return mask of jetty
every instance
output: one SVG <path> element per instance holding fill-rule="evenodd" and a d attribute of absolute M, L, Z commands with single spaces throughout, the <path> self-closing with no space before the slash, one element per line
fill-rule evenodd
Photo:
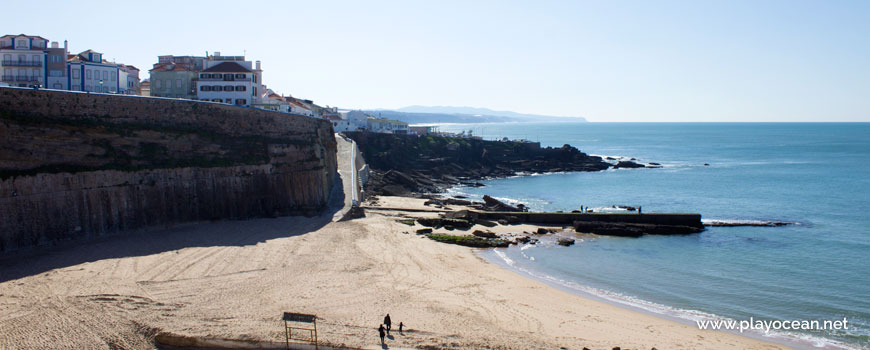
<path fill-rule="evenodd" d="M 507 224 L 527 223 L 531 224 L 572 226 L 577 232 L 616 236 L 637 237 L 647 234 L 665 235 L 701 233 L 705 228 L 701 220 L 701 215 L 696 213 L 601 213 L 527 212 L 463 210 L 446 213 L 444 218 L 466 220 L 472 222 L 481 222 L 492 221 Z"/>

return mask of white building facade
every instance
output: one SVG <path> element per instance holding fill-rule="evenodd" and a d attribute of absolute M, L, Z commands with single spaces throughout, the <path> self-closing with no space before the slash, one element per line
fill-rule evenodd
<path fill-rule="evenodd" d="M 6 35 L 0 38 L 0 72 L 2 72 L 1 81 L 12 86 L 26 87 L 35 86 L 46 86 L 47 67 L 46 63 L 48 44 L 48 40 L 41 37 L 21 34 L 19 35 Z"/>
<path fill-rule="evenodd" d="M 253 87 L 252 80 L 253 72 L 237 62 L 221 62 L 206 69 L 199 73 L 199 78 L 196 82 L 197 99 L 201 100 L 245 106 L 250 106 L 252 102 L 253 92 Z"/>

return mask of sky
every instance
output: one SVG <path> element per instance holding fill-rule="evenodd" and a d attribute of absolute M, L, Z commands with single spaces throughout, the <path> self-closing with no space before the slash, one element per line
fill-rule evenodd
<path fill-rule="evenodd" d="M 481 107 L 534 114 L 584 117 L 594 122 L 644 121 L 857 121 L 870 122 L 870 1 L 731 0 L 655 1 L 472 1 L 375 1 L 177 1 L 173 2 L 109 1 L 63 1 L 15 1 L 0 24 L 3 34 L 39 35 L 56 42 L 68 40 L 71 53 L 92 49 L 103 53 L 106 59 L 139 67 L 143 80 L 159 55 L 203 55 L 217 51 L 224 55 L 246 55 L 249 60 L 262 60 L 265 84 L 278 93 L 314 100 L 318 104 L 352 109 L 397 108 L 412 105 Z"/>

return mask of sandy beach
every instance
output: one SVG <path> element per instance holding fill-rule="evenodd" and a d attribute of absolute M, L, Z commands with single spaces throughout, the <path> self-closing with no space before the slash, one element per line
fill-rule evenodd
<path fill-rule="evenodd" d="M 508 271 L 477 256 L 471 248 L 439 243 L 413 233 L 416 228 L 398 222 L 400 216 L 436 215 L 432 213 L 368 210 L 366 218 L 334 223 L 330 212 L 315 218 L 292 217 L 190 224 L 157 231 L 140 232 L 26 254 L 21 253 L 0 259 L 0 349 L 153 349 L 153 336 L 163 333 L 194 337 L 237 339 L 283 344 L 284 330 L 280 318 L 283 311 L 317 314 L 321 341 L 356 348 L 380 348 L 377 327 L 388 312 L 395 326 L 402 321 L 407 329 L 401 334 L 394 329 L 386 344 L 391 348 L 433 348 L 608 349 L 617 346 L 627 349 L 777 349 L 783 347 L 723 332 L 708 331 L 573 295 Z M 377 204 L 385 207 L 424 208 L 422 200 L 382 196 Z M 524 228 L 499 226 L 498 230 L 520 231 Z"/>

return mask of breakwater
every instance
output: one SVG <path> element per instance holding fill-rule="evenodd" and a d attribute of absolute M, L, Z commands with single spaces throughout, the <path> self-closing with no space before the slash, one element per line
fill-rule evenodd
<path fill-rule="evenodd" d="M 227 105 L 195 101 L 8 88 L 0 88 L 0 218 L 0 251 L 109 234 L 126 230 L 192 221 L 292 215 L 312 215 L 326 205 L 336 171 L 336 145 L 331 125 L 325 120 Z"/>
<path fill-rule="evenodd" d="M 624 213 L 579 213 L 543 212 L 489 211 L 464 210 L 443 215 L 450 219 L 456 219 L 479 223 L 496 221 L 507 224 L 526 223 L 546 225 L 554 225 L 571 226 L 578 232 L 614 236 L 637 237 L 647 234 L 655 234 L 662 235 L 698 233 L 704 230 L 700 214 L 690 213 L 652 213 L 646 214 Z"/>

